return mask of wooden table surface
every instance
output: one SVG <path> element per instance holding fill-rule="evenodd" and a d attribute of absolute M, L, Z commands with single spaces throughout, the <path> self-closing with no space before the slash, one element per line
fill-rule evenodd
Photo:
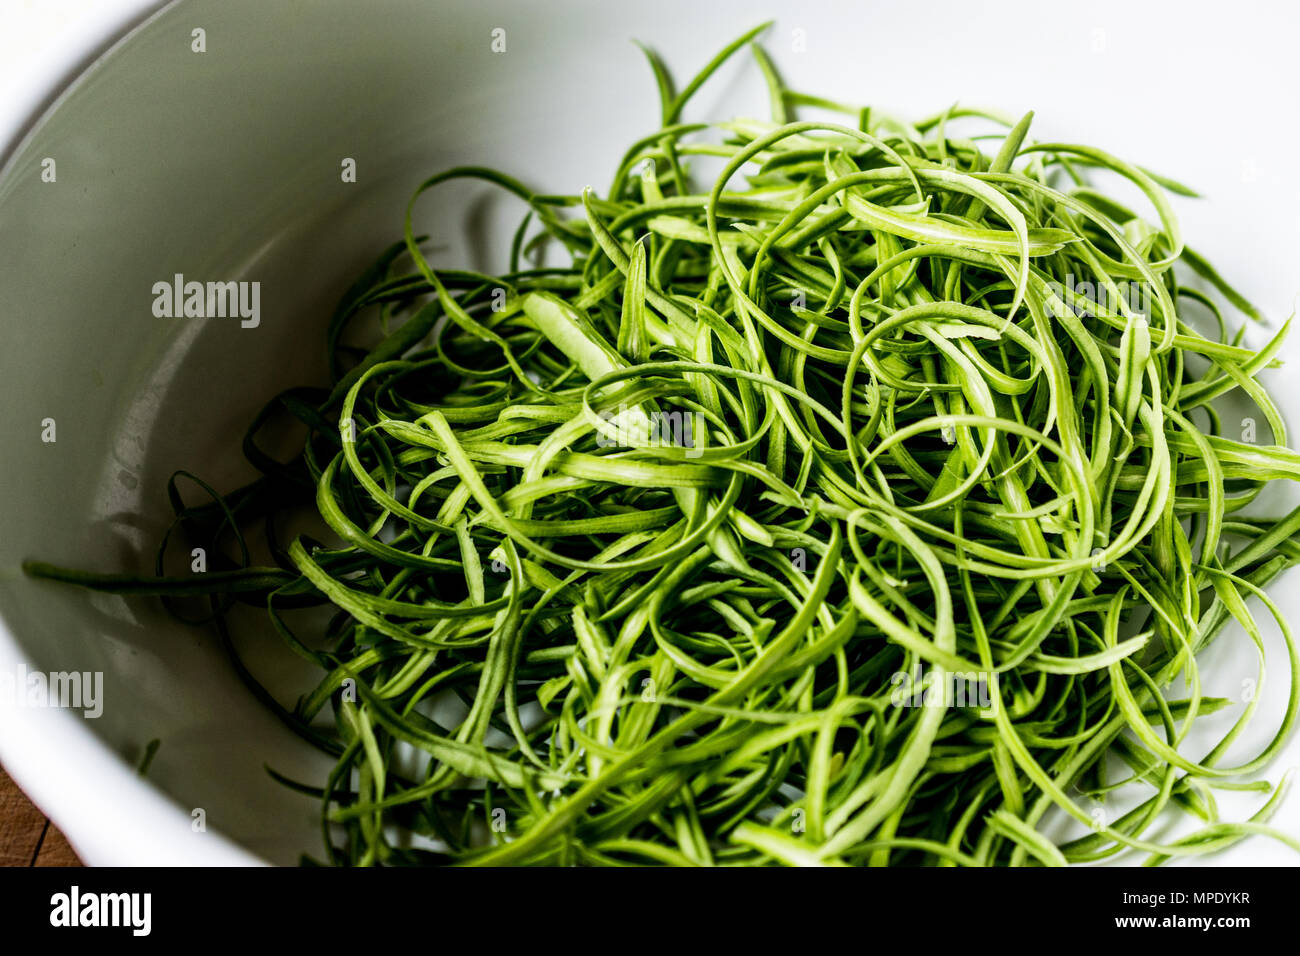
<path fill-rule="evenodd" d="M 26 797 L 6 773 L 0 767 L 0 866 L 23 867 L 35 866 L 43 867 L 81 866 L 80 862 L 65 838 Z"/>

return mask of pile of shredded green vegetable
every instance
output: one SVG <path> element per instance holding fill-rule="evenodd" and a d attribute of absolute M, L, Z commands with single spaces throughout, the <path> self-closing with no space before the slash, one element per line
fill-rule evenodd
<path fill-rule="evenodd" d="M 425 181 L 411 200 L 404 237 L 352 286 L 326 330 L 332 385 L 284 391 L 253 424 L 243 448 L 263 477 L 234 492 L 187 504 L 174 477 L 175 536 L 209 549 L 209 571 L 158 577 L 95 575 L 30 562 L 29 573 L 121 593 L 162 595 L 179 613 L 199 595 L 229 648 L 227 613 L 238 603 L 264 606 L 285 644 L 323 669 L 319 686 L 285 709 L 234 661 L 267 706 L 339 762 L 329 781 L 293 784 L 322 800 L 328 861 L 339 864 L 699 864 L 1006 865 L 1096 861 L 1133 848 L 1149 861 L 1216 851 L 1252 833 L 1300 844 L 1265 824 L 1283 793 L 1257 777 L 1284 744 L 1297 713 L 1296 647 L 1263 587 L 1300 559 L 1300 510 L 1278 520 L 1242 515 L 1269 480 L 1300 477 L 1280 416 L 1255 376 L 1275 362 L 1285 328 L 1256 353 L 1215 302 L 1260 316 L 1183 242 L 1166 194 L 1188 189 L 1091 147 L 1030 140 L 1029 123 L 956 108 L 918 124 L 786 90 L 750 31 L 679 91 L 651 53 L 663 105 L 659 126 L 630 147 L 604 194 L 543 195 L 490 168 L 456 168 Z M 1242 764 L 1224 762 L 1261 700 L 1256 692 L 1233 722 L 1209 716 L 1239 702 L 1204 695 L 1195 655 L 1234 620 L 1263 660 L 1264 637 L 1247 602 L 1275 616 L 1289 648 L 1290 701 L 1273 741 Z M 466 178 L 496 184 L 528 205 L 504 276 L 431 268 L 411 221 L 425 192 Z M 771 119 L 683 124 L 682 106 L 728 56 L 751 49 L 771 90 Z M 301 455 L 285 465 L 263 450 L 258 435 L 287 415 L 310 430 Z M 1213 793 L 1224 788 L 1270 792 L 1248 822 L 1222 822 Z M 1127 179 L 1155 210 L 1152 223 L 1090 185 L 1100 175 Z M 1257 439 L 1214 410 L 1232 392 L 1262 415 Z M 330 530 L 282 542 L 284 517 L 311 504 Z M 1089 829 L 1063 846 L 1042 835 L 1045 816 L 1063 811 Z M 1189 752 L 1189 730 L 1208 723 L 1224 733 L 1209 752 Z M 383 318 L 383 340 L 357 350 L 361 316 Z M 270 556 L 255 564 L 244 535 L 264 522 Z M 543 244 L 568 257 L 564 268 L 537 266 Z M 1161 843 L 1171 813 L 1199 820 Z M 965 122 L 1003 131 L 970 139 L 951 132 Z M 1096 812 L 1121 787 L 1133 810 Z M 839 122 L 796 120 L 796 109 L 840 113 Z M 703 162 L 723 170 L 700 185 L 691 175 Z"/>

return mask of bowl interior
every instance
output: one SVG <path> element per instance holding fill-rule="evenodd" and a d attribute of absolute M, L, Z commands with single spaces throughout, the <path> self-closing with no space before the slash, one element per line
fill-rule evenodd
<path fill-rule="evenodd" d="M 247 421 L 277 390 L 324 376 L 324 322 L 356 272 L 399 235 L 407 198 L 424 176 L 459 163 L 495 165 L 543 190 L 604 189 L 627 143 L 653 130 L 658 112 L 654 85 L 633 37 L 661 50 L 681 81 L 758 17 L 742 3 L 625 5 L 316 0 L 312 4 L 198 0 L 172 4 L 121 41 L 69 90 L 10 155 L 0 180 L 0 313 L 3 317 L 0 516 L 0 614 L 14 641 L 0 657 L 40 670 L 103 673 L 102 715 L 24 714 L 23 734 L 43 734 L 48 763 L 64 762 L 89 740 L 124 769 L 109 793 L 85 778 L 86 794 L 59 797 L 63 827 L 93 863 L 143 862 L 140 852 L 80 823 L 87 801 L 108 801 L 125 829 L 142 817 L 186 840 L 197 808 L 209 827 L 256 857 L 286 864 L 320 850 L 317 805 L 271 780 L 264 768 L 318 782 L 330 765 L 248 695 L 210 631 L 177 624 L 152 601 L 105 596 L 24 580 L 17 568 L 25 557 L 102 570 L 147 570 L 169 517 L 164 485 L 176 469 L 189 469 L 223 490 L 253 476 L 237 447 Z M 767 43 L 794 86 L 919 117 L 957 100 L 1039 112 L 1038 136 L 1094 142 L 1206 190 L 1210 199 L 1178 204 L 1188 235 L 1275 318 L 1289 315 L 1297 288 L 1300 200 L 1285 167 L 1300 145 L 1297 129 L 1275 129 L 1267 99 L 1240 99 L 1184 56 L 1207 42 L 1195 32 L 1154 50 L 1140 42 L 1148 14 L 1117 4 L 1097 8 L 1094 27 L 1028 5 L 1040 29 L 977 22 L 968 29 L 935 32 L 931 23 L 965 6 L 943 2 L 924 16 L 891 6 L 867 18 L 854 3 L 784 5 Z M 457 186 L 420 201 L 416 227 L 434 237 L 436 262 L 500 267 L 503 230 L 521 211 L 489 190 Z M 259 322 L 155 316 L 155 284 L 189 280 L 259 282 Z M 710 83 L 692 112 L 698 117 L 764 113 L 765 95 L 756 69 L 742 56 Z M 288 704 L 313 673 L 256 627 L 239 641 L 251 667 Z M 1285 89 L 1283 36 L 1251 35 L 1268 49 L 1242 65 L 1234 88 Z M 1259 131 L 1242 150 L 1215 150 L 1193 135 L 1210 114 Z M 155 737 L 162 743 L 145 782 L 125 772 Z M 1225 651 L 1218 694 L 1253 669 Z M 41 770 L 30 760 L 15 775 L 39 792 Z M 186 845 L 185 858 L 201 862 L 216 853 L 200 840 Z M 1292 422 L 1300 399 L 1274 374 Z M 0 754 L 15 752 L 14 731 L 0 730 Z M 140 796 L 156 790 L 172 804 L 159 807 Z M 56 181 L 42 180 L 45 159 L 55 160 Z M 355 160 L 356 182 L 344 182 L 343 163 Z"/>

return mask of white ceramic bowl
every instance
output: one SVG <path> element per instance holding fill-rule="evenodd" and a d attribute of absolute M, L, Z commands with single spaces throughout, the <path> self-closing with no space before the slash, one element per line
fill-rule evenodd
<path fill-rule="evenodd" d="M 303 778 L 319 777 L 324 763 L 249 697 L 209 634 L 175 624 L 156 607 L 23 579 L 17 565 L 28 556 L 99 569 L 146 569 L 167 514 L 163 482 L 182 466 L 226 486 L 249 474 L 232 450 L 246 420 L 276 389 L 322 373 L 321 323 L 355 271 L 398 232 L 407 194 L 428 173 L 459 162 L 495 164 L 547 190 L 604 184 L 624 146 L 655 122 L 655 91 L 632 37 L 657 47 L 682 77 L 768 11 L 779 17 L 767 42 L 793 86 L 918 117 L 957 101 L 1039 111 L 1035 134 L 1095 143 L 1205 189 L 1207 200 L 1178 203 L 1188 235 L 1275 318 L 1290 314 L 1300 281 L 1300 198 L 1292 172 L 1300 131 L 1287 112 L 1294 61 L 1292 12 L 1237 3 L 1226 20 L 1218 4 L 1090 4 L 1087 11 L 1034 3 L 980 4 L 942 0 L 923 5 L 814 2 L 753 4 L 666 0 L 648 4 L 314 0 L 196 0 L 163 6 L 125 0 L 93 38 L 99 48 L 128 29 L 42 112 L 23 111 L 0 130 L 6 160 L 0 175 L 0 378 L 5 402 L 0 420 L 0 674 L 29 670 L 103 672 L 103 715 L 0 704 L 0 759 L 91 864 L 293 862 L 301 851 L 319 853 L 315 803 L 273 783 L 263 765 Z M 167 320 L 152 315 L 153 285 L 175 275 L 261 282 L 261 325 L 247 330 L 233 320 Z M 461 211 L 499 211 L 471 189 L 422 206 L 448 257 L 489 265 L 498 254 L 480 235 L 460 235 Z M 752 64 L 736 62 L 708 85 L 693 114 L 761 113 L 765 98 Z M 1253 662 L 1236 634 L 1214 649 L 1207 692 L 1234 695 Z M 250 660 L 290 699 L 295 677 L 277 644 L 252 642 Z M 1294 862 L 1276 844 L 1256 839 L 1213 862 Z M 32 110 L 91 48 L 80 39 L 32 91 Z M 150 738 L 163 741 L 147 781 L 131 769 Z M 1300 399 L 1285 375 L 1269 375 L 1294 423 Z M 1294 574 L 1278 591 L 1289 613 L 1297 609 Z M 1276 820 L 1297 833 L 1300 817 L 1293 799 Z M 339 164 L 356 159 L 358 183 L 342 183 Z M 56 182 L 42 182 L 43 159 L 55 159 Z M 56 421 L 56 442 L 42 442 L 43 420 Z M 505 30 L 506 52 L 492 51 L 494 29 Z M 204 30 L 206 52 L 193 52 L 193 30 Z M 204 811 L 206 831 L 194 831 L 194 810 Z"/>

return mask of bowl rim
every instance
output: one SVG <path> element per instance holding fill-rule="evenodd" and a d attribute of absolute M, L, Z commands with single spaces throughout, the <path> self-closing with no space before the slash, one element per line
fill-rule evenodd
<path fill-rule="evenodd" d="M 0 764 L 34 804 L 59 827 L 82 860 L 89 865 L 259 865 L 267 862 L 217 831 L 205 831 L 197 838 L 190 812 L 136 772 L 72 712 L 56 708 L 26 708 L 0 700 Z M 59 41 L 54 55 L 42 61 L 19 92 L 13 120 L 0 127 L 0 183 L 13 174 L 16 157 L 56 110 L 124 44 L 184 0 L 119 0 L 96 9 L 93 22 Z M 0 615 L 0 669 L 11 673 L 34 665 Z"/>

